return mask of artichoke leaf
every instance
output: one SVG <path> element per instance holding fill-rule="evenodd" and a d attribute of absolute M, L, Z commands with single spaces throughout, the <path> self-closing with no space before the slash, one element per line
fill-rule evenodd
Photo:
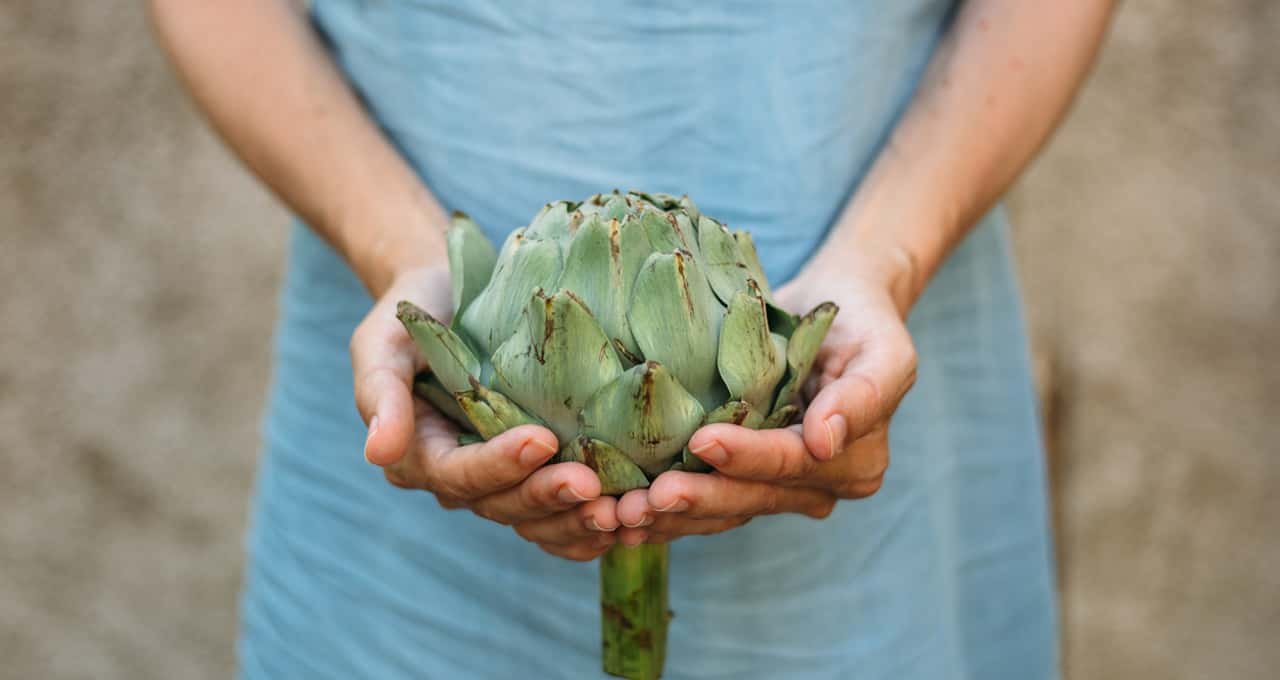
<path fill-rule="evenodd" d="M 621 220 L 628 216 L 632 211 L 632 206 L 629 198 L 621 194 L 616 190 L 605 201 L 600 211 L 601 217 L 607 220 L 614 219 Z"/>
<path fill-rule="evenodd" d="M 457 442 L 460 447 L 478 443 L 485 441 L 483 437 L 476 433 L 472 432 L 463 432 L 458 435 Z"/>
<path fill-rule="evenodd" d="M 557 454 L 557 462 L 575 462 L 583 464 L 595 471 L 601 483 L 601 495 L 617 496 L 634 489 L 647 487 L 650 483 L 643 471 L 620 450 L 606 442 L 584 436 L 580 436 L 574 439 Z"/>
<path fill-rule="evenodd" d="M 405 327 L 426 359 L 429 366 L 446 390 L 455 393 L 469 389 L 470 383 L 480 372 L 480 362 L 460 337 L 425 311 L 408 301 L 400 301 L 397 306 L 397 317 Z"/>
<path fill-rule="evenodd" d="M 764 417 L 748 403 L 744 401 L 735 400 L 726 403 L 706 414 L 703 425 L 727 423 L 751 429 L 759 429 L 764 421 Z M 683 451 L 680 469 L 692 472 L 709 472 L 714 468 L 699 458 L 686 446 Z"/>
<path fill-rule="evenodd" d="M 751 429 L 758 429 L 764 420 L 764 416 L 749 403 L 744 401 L 735 400 L 727 402 L 706 415 L 703 425 L 720 424 L 731 424 Z"/>
<path fill-rule="evenodd" d="M 682 249 L 687 249 L 684 241 L 678 234 L 675 220 L 666 213 L 656 212 L 644 212 L 637 218 L 645 231 L 653 251 L 660 252 L 669 252 Z"/>
<path fill-rule="evenodd" d="M 702 216 L 700 211 L 694 202 L 687 195 L 683 195 L 679 201 L 680 208 L 682 208 L 693 224 L 699 224 Z"/>
<path fill-rule="evenodd" d="M 679 207 L 680 198 L 671 194 L 656 192 L 645 192 L 637 190 L 632 190 L 628 192 L 631 196 L 636 197 L 646 202 L 658 210 L 667 211 Z"/>
<path fill-rule="evenodd" d="M 794 404 L 788 404 L 772 412 L 764 421 L 759 429 L 769 429 L 784 428 L 791 424 L 794 419 L 800 412 L 800 408 Z"/>
<path fill-rule="evenodd" d="M 574 292 L 592 313 L 606 335 L 612 339 L 620 353 L 632 364 L 639 362 L 639 350 L 629 326 L 626 311 L 635 279 L 651 249 L 643 230 L 633 219 L 604 221 L 599 215 L 591 215 L 583 221 L 568 248 L 560 283 L 561 288 Z"/>
<path fill-rule="evenodd" d="M 561 247 L 557 241 L 526 238 L 523 230 L 517 230 L 508 239 L 500 253 L 490 282 L 461 315 L 461 326 L 483 355 L 492 354 L 515 330 L 524 308 L 536 289 L 554 289 L 562 269 Z"/>
<path fill-rule="evenodd" d="M 716 295 L 724 304 L 729 305 L 737 293 L 747 290 L 749 281 L 753 280 L 735 239 L 730 231 L 722 225 L 704 216 L 699 225 L 698 232 L 701 251 L 706 267 L 706 275 Z"/>
<path fill-rule="evenodd" d="M 666 470 L 703 420 L 705 410 L 662 364 L 649 361 L 626 370 L 617 379 L 601 388 L 587 402 L 581 413 L 581 428 L 584 435 L 607 442 L 622 451 L 646 473 L 655 476 Z"/>
<path fill-rule="evenodd" d="M 435 376 L 428 371 L 423 371 L 415 377 L 413 390 L 415 394 L 429 403 L 439 412 L 464 429 L 469 430 L 475 429 L 462 410 L 453 394 L 446 389 Z"/>
<path fill-rule="evenodd" d="M 450 228 L 446 231 L 446 244 L 451 278 L 454 315 L 453 324 L 457 326 L 462 313 L 485 287 L 491 278 L 497 257 L 494 247 L 475 222 L 462 212 L 454 212 Z"/>
<path fill-rule="evenodd" d="M 527 228 L 525 233 L 527 238 L 533 238 L 551 240 L 561 240 L 570 236 L 573 210 L 571 202 L 565 201 L 557 201 L 548 204 L 538 213 Z"/>
<path fill-rule="evenodd" d="M 791 337 L 799 323 L 801 318 L 771 302 L 766 297 L 766 304 L 767 314 L 770 330 L 775 333 L 786 339 Z"/>
<path fill-rule="evenodd" d="M 768 302 L 772 302 L 772 293 L 765 273 L 753 240 L 749 233 L 744 230 L 734 230 L 732 234 L 741 256 L 741 262 L 745 265 L 748 276 L 754 280 L 761 289 L 763 296 Z"/>
<path fill-rule="evenodd" d="M 642 355 L 663 365 L 685 389 L 699 400 L 706 410 L 724 402 L 724 389 L 720 382 L 716 364 L 719 332 L 725 310 L 714 296 L 698 262 L 686 251 L 651 254 L 636 277 L 628 313 L 631 330 Z"/>
<path fill-rule="evenodd" d="M 570 291 L 561 290 L 550 297 L 538 290 L 527 305 L 523 320 L 512 336 L 497 349 L 492 359 L 494 373 L 493 386 L 529 412 L 544 420 L 560 441 L 570 441 L 578 432 L 578 415 L 589 396 L 622 374 L 622 367 L 612 343 L 581 300 Z"/>
<path fill-rule="evenodd" d="M 595 194 L 577 205 L 576 211 L 582 215 L 587 216 L 600 213 L 605 201 L 604 194 Z"/>
<path fill-rule="evenodd" d="M 510 429 L 526 424 L 537 425 L 543 424 L 499 392 L 486 388 L 477 381 L 472 381 L 472 389 L 456 395 L 459 405 L 480 436 L 487 441 Z"/>
<path fill-rule="evenodd" d="M 787 374 L 774 402 L 775 411 L 791 405 L 810 373 L 822 342 L 838 310 L 834 303 L 827 302 L 821 304 L 802 317 L 788 340 L 786 351 L 787 359 Z"/>
<path fill-rule="evenodd" d="M 731 398 L 747 402 L 760 411 L 767 412 L 771 409 L 775 392 L 786 369 L 786 339 L 769 332 L 765 302 L 752 282 L 751 287 L 747 292 L 739 292 L 733 297 L 722 324 L 719 340 L 717 366 Z"/>

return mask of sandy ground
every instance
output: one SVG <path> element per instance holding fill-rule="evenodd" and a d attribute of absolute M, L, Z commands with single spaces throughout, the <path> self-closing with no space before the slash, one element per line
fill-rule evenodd
<path fill-rule="evenodd" d="M 286 217 L 205 131 L 154 48 L 137 4 L 120 0 L 10 0 L 0 5 L 0 472 L 0 678 L 225 678 L 231 673 L 241 539 L 252 476 Z M 1272 678 L 1280 662 L 1280 535 L 1276 535 L 1280 476 L 1280 273 L 1280 49 L 1280 2 L 1191 2 L 1126 2 L 1096 77 L 1066 126 L 1011 199 L 1029 312 L 1049 395 L 1070 679 Z"/>

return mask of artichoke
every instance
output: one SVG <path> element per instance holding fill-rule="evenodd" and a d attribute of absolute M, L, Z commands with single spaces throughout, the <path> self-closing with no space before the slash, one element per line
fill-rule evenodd
<path fill-rule="evenodd" d="M 455 315 L 448 325 L 408 302 L 400 302 L 397 313 L 431 368 L 416 380 L 415 392 L 472 434 L 463 437 L 488 439 L 521 424 L 540 424 L 553 431 L 562 445 L 554 462 L 576 461 L 592 467 L 607 495 L 643 487 L 665 470 L 709 471 L 685 446 L 701 425 L 728 422 L 751 428 L 783 427 L 798 416 L 797 397 L 838 308 L 826 302 L 799 318 L 775 305 L 750 235 L 703 215 L 688 197 L 617 191 L 578 202 L 560 201 L 546 205 L 526 227 L 513 231 L 498 252 L 469 217 L 456 212 L 447 236 Z M 641 559 L 661 566 L 665 583 L 666 552 Z M 618 554 L 606 557 L 606 568 L 625 571 Z M 665 605 L 655 614 L 665 634 Z M 647 671 L 625 671 L 629 677 L 643 677 Z M 605 618 L 617 617 L 606 602 Z"/>
<path fill-rule="evenodd" d="M 583 462 L 596 470 L 608 495 L 646 486 L 651 478 L 669 469 L 707 469 L 685 447 L 693 432 L 704 424 L 729 422 L 753 428 L 786 426 L 799 412 L 794 403 L 837 308 L 829 302 L 798 318 L 775 305 L 749 233 L 731 230 L 699 211 L 687 197 L 615 192 L 578 202 L 560 201 L 545 206 L 527 227 L 513 231 L 498 254 L 475 223 L 463 214 L 455 214 L 447 239 L 455 308 L 452 324 L 445 324 L 407 301 L 399 303 L 398 315 L 427 360 L 431 372 L 418 379 L 415 392 L 484 440 L 520 424 L 542 424 L 554 432 L 563 446 L 556 460 Z"/>

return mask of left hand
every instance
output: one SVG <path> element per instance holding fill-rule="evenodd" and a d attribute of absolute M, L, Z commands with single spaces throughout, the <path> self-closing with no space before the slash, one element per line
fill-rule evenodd
<path fill-rule="evenodd" d="M 689 449 L 716 469 L 710 474 L 671 471 L 657 477 L 649 488 L 628 492 L 617 503 L 618 541 L 630 545 L 665 542 L 690 534 L 714 534 L 743 525 L 755 516 L 796 512 L 819 520 L 829 515 L 838 500 L 865 498 L 879 490 L 889 462 L 888 439 L 889 421 L 903 397 L 915 381 L 916 352 L 890 288 L 870 276 L 835 272 L 803 277 L 775 292 L 777 304 L 801 313 L 829 299 L 841 307 L 819 353 L 806 392 L 810 398 L 802 426 L 757 431 L 727 424 L 706 425 L 693 435 Z"/>

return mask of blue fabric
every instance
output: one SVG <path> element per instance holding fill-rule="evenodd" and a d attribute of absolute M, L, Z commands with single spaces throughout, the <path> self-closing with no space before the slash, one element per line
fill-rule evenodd
<path fill-rule="evenodd" d="M 753 232 L 772 281 L 782 283 L 811 255 L 900 114 L 954 9 L 941 0 L 763 2 L 557 2 L 317 0 L 313 16 L 337 60 L 387 133 L 446 206 L 470 212 L 498 241 L 551 198 L 577 198 L 616 187 L 691 194 L 706 213 Z M 921 357 L 917 384 L 900 408 L 891 431 L 892 464 L 881 492 L 869 500 L 842 503 L 826 521 L 770 516 L 723 535 L 681 540 L 672 546 L 673 621 L 667 678 L 886 678 L 1028 680 L 1057 677 L 1056 616 L 1042 453 L 1004 216 L 996 210 L 963 241 L 924 294 L 909 320 Z M 275 371 L 251 530 L 239 652 L 243 678 L 593 678 L 599 671 L 597 566 L 552 559 L 504 528 L 462 512 L 445 512 L 426 494 L 394 490 L 360 456 L 365 431 L 353 407 L 347 340 L 371 302 L 342 260 L 300 224 L 294 230 L 275 349 Z"/>

